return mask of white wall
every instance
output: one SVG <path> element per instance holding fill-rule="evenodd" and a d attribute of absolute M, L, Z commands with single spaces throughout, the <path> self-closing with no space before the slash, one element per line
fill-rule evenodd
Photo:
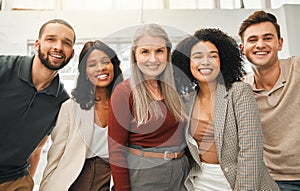
<path fill-rule="evenodd" d="M 300 30 L 300 21 L 297 19 L 300 19 L 300 5 L 296 6 L 290 5 L 286 5 L 288 6 L 284 6 L 282 12 L 286 13 L 283 21 L 286 25 L 285 26 L 285 42 L 283 43 L 288 43 L 288 51 L 289 55 L 299 55 L 300 53 L 300 36 L 299 38 Z"/>
<path fill-rule="evenodd" d="M 133 10 L 87 11 L 9 11 L 0 11 L 0 54 L 19 54 L 23 55 L 27 54 L 27 41 L 36 39 L 40 26 L 46 21 L 53 18 L 62 18 L 71 23 L 75 30 L 78 39 L 100 39 L 109 36 L 117 37 L 116 34 L 123 38 L 131 39 L 132 31 L 128 30 L 124 32 L 118 33 L 118 31 L 147 22 L 153 22 L 172 27 L 179 30 L 168 31 L 171 39 L 173 35 L 177 38 L 184 35 L 179 31 L 192 33 L 196 30 L 203 27 L 214 27 L 222 29 L 239 40 L 237 34 L 240 23 L 250 14 L 255 10 L 245 9 L 206 9 L 204 10 L 146 10 L 142 13 L 138 10 Z M 297 34 L 300 34 L 300 26 L 296 21 L 299 17 L 300 5 L 286 5 L 278 9 L 266 10 L 273 13 L 278 16 L 277 17 L 282 29 L 282 35 L 285 40 L 283 50 L 280 55 L 282 57 L 299 54 L 300 46 L 300 39 Z"/>

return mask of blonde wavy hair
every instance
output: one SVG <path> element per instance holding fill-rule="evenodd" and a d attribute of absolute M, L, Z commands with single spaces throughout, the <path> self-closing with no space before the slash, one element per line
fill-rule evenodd
<path fill-rule="evenodd" d="M 180 98 L 176 91 L 173 74 L 173 71 L 171 61 L 171 51 L 172 45 L 166 32 L 161 26 L 157 24 L 152 23 L 140 26 L 136 31 L 133 40 L 131 51 L 131 69 L 132 75 L 130 79 L 131 88 L 133 92 L 134 115 L 138 125 L 146 123 L 149 119 L 149 115 L 155 118 L 164 117 L 163 113 L 160 108 L 159 104 L 153 99 L 149 91 L 146 86 L 145 81 L 143 74 L 137 66 L 136 62 L 135 53 L 138 46 L 138 42 L 140 38 L 147 35 L 153 37 L 160 37 L 164 39 L 166 43 L 167 51 L 167 64 L 165 69 L 156 79 L 158 80 L 158 84 L 168 110 L 173 114 L 178 121 L 183 121 L 187 116 Z"/>

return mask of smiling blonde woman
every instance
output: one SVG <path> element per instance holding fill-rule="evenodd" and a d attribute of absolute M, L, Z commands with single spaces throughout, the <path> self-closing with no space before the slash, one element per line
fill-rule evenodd
<path fill-rule="evenodd" d="M 167 34 L 162 27 L 156 24 L 146 24 L 137 29 L 134 38 L 131 53 L 131 64 L 132 76 L 127 80 L 119 84 L 116 88 L 112 96 L 109 118 L 109 148 L 111 167 L 113 177 L 116 191 L 154 191 L 172 190 L 181 191 L 186 190 L 184 186 L 184 181 L 188 172 L 188 162 L 183 150 L 186 146 L 184 139 L 183 128 L 186 122 L 184 116 L 184 111 L 179 97 L 175 89 L 172 70 L 172 66 L 170 62 L 170 55 L 171 43 Z"/>

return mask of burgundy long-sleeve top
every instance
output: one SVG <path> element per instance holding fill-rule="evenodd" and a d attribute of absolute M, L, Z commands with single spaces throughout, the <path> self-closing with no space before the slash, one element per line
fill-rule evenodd
<path fill-rule="evenodd" d="M 127 149 L 129 144 L 145 147 L 161 147 L 180 146 L 184 140 L 183 130 L 184 124 L 177 121 L 173 115 L 168 111 L 163 100 L 158 102 L 165 117 L 161 117 L 157 119 L 150 117 L 150 120 L 145 124 L 137 126 L 137 124 L 133 117 L 133 98 L 130 86 L 129 80 L 126 80 L 118 85 L 115 89 L 111 97 L 108 126 L 110 163 L 111 165 L 111 170 L 114 182 L 115 191 L 130 191 L 130 185 L 129 174 L 127 166 L 126 157 Z"/>

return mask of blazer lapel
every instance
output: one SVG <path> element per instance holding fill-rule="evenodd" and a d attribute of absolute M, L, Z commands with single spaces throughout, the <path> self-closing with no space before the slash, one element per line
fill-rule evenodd
<path fill-rule="evenodd" d="M 226 90 L 226 86 L 219 83 L 218 83 L 216 95 L 215 113 L 214 116 L 214 131 L 215 135 L 216 147 L 219 159 L 221 158 L 221 151 L 223 140 L 223 135 L 225 124 L 225 120 L 227 111 L 228 99 L 227 100 L 228 93 Z"/>
<path fill-rule="evenodd" d="M 189 147 L 190 152 L 193 156 L 194 159 L 199 166 L 201 166 L 201 161 L 198 152 L 198 147 L 196 146 L 197 144 L 196 142 L 190 133 L 190 126 L 191 120 L 188 120 L 187 127 L 186 125 L 185 133 L 186 141 Z M 197 97 L 197 93 L 196 91 L 189 93 L 189 98 L 190 98 L 186 105 L 187 105 L 187 108 L 189 108 L 189 117 L 191 118 L 194 105 L 195 101 Z"/>
<path fill-rule="evenodd" d="M 92 137 L 94 129 L 93 130 L 94 120 L 94 107 L 93 107 L 89 110 L 84 110 L 80 108 L 79 104 L 77 104 L 74 106 L 75 118 L 76 124 L 75 124 L 79 131 L 79 133 L 81 137 L 88 147 L 91 145 L 92 141 Z"/>

